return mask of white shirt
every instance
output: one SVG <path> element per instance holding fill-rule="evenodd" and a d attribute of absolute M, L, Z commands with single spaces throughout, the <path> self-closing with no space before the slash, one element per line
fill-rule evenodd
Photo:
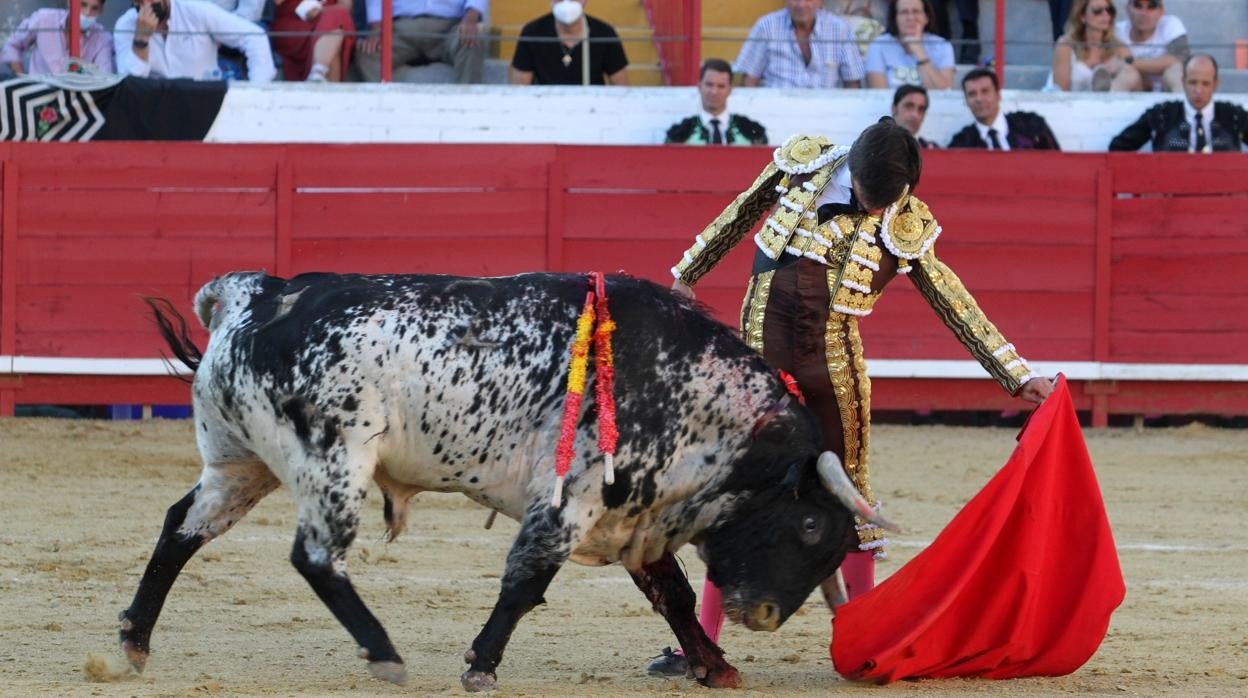
<path fill-rule="evenodd" d="M 1202 123 L 1205 133 L 1206 148 L 1207 152 L 1212 152 L 1211 126 L 1214 115 L 1214 103 L 1212 100 L 1199 112 L 1202 116 Z M 1196 129 L 1195 116 L 1197 111 L 1188 101 L 1184 99 L 1185 118 L 1189 127 L 1189 152 L 1196 152 Z"/>
<path fill-rule="evenodd" d="M 264 10 L 265 0 L 209 0 L 223 9 L 251 22 L 259 22 Z"/>
<path fill-rule="evenodd" d="M 1152 36 L 1138 43 L 1132 41 L 1130 34 L 1130 20 L 1123 20 L 1116 23 L 1116 32 L 1119 39 L 1131 49 L 1133 55 L 1138 59 L 1153 59 L 1165 55 L 1167 46 L 1176 39 L 1187 34 L 1186 28 L 1176 15 L 1164 14 L 1159 20 Z"/>
<path fill-rule="evenodd" d="M 828 203 L 841 204 L 849 204 L 852 196 L 852 175 L 847 161 L 834 171 L 832 179 L 820 195 L 815 204 L 815 210 Z"/>
<path fill-rule="evenodd" d="M 1009 151 L 1008 135 L 1009 131 L 1004 112 L 999 110 L 997 116 L 991 124 L 986 125 L 975 120 L 975 126 L 978 131 L 981 138 L 987 144 L 989 151 L 994 149 L 988 130 L 995 128 L 1002 151 Z"/>
<path fill-rule="evenodd" d="M 246 54 L 249 82 L 263 83 L 272 81 L 276 75 L 268 40 L 261 28 L 210 3 L 191 0 L 171 0 L 168 37 L 156 31 L 149 39 L 148 60 L 144 61 L 135 54 L 132 45 L 137 19 L 137 10 L 131 8 L 116 21 L 114 35 L 116 66 L 119 74 L 139 77 L 186 78 L 197 80 L 222 80 L 217 60 L 218 45 L 230 46 Z"/>

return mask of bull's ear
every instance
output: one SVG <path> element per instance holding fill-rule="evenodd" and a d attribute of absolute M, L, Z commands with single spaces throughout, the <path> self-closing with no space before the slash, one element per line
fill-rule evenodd
<path fill-rule="evenodd" d="M 803 465 L 801 461 L 795 461 L 789 465 L 785 476 L 781 484 L 783 489 L 791 489 L 795 498 L 798 496 L 803 472 Z"/>

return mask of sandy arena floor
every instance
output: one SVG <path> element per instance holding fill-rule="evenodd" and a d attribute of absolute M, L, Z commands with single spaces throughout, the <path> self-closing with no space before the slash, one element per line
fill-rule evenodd
<path fill-rule="evenodd" d="M 291 498 L 281 489 L 259 505 L 248 518 L 193 559 L 176 584 L 153 638 L 154 651 L 144 676 L 115 674 L 123 664 L 116 642 L 117 614 L 130 600 L 167 508 L 197 480 L 198 463 L 189 422 L 119 423 L 0 419 L 0 668 L 0 695 L 116 696 L 245 695 L 405 695 L 460 694 L 461 655 L 490 612 L 515 524 L 501 519 L 492 531 L 481 529 L 487 513 L 461 496 L 420 495 L 407 531 L 395 544 L 384 545 L 380 498 L 374 491 L 351 562 L 353 579 L 407 661 L 411 681 L 404 689 L 370 679 L 352 641 L 287 562 L 294 524 Z M 727 627 L 721 643 L 745 678 L 745 689 L 728 695 L 1055 695 L 1059 694 L 1215 696 L 1248 694 L 1248 432 L 1193 426 L 1176 429 L 1089 431 L 1088 438 L 1120 549 L 1129 591 L 1098 654 L 1075 675 L 1048 680 L 903 682 L 883 688 L 851 684 L 837 677 L 828 659 L 829 615 L 817 595 L 775 635 Z M 594 695 L 712 695 L 691 681 L 646 678 L 640 670 L 646 658 L 674 640 L 619 566 L 592 569 L 570 564 L 558 575 L 541 606 L 520 623 L 499 672 L 501 696 Z M 882 426 L 873 435 L 876 490 L 909 530 L 879 570 L 886 576 L 919 550 L 1007 458 L 1013 446 L 1013 430 Z M 690 548 L 681 554 L 698 589 L 703 578 L 699 561 Z"/>

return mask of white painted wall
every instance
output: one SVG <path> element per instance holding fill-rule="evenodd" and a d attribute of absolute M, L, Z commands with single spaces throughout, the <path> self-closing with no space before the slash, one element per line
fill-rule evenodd
<path fill-rule="evenodd" d="M 657 144 L 671 124 L 700 108 L 694 88 L 610 88 L 344 84 L 340 85 L 233 83 L 207 140 L 215 142 L 314 142 L 331 143 L 394 142 L 613 144 Z M 729 107 L 764 123 L 774 144 L 797 132 L 826 134 L 836 142 L 849 143 L 865 127 L 890 110 L 891 90 L 822 91 L 737 88 Z M 1150 105 L 1170 96 L 1157 94 L 1097 95 L 1004 90 L 1003 109 L 1036 111 L 1047 119 L 1065 151 L 1103 151 L 1110 139 Z M 922 135 L 942 144 L 972 120 L 959 91 L 932 93 L 932 102 Z M 1248 94 L 1218 96 L 1248 106 Z"/>

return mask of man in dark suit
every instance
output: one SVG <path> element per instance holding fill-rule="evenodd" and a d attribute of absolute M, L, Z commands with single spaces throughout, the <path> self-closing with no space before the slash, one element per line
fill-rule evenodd
<path fill-rule="evenodd" d="M 918 135 L 921 128 L 930 104 L 928 92 L 922 85 L 903 84 L 894 93 L 891 111 L 891 115 L 894 120 L 912 133 L 922 148 L 927 149 L 939 148 L 937 144 Z"/>
<path fill-rule="evenodd" d="M 687 118 L 671 126 L 666 134 L 665 143 L 672 144 L 751 145 L 764 145 L 768 143 L 768 137 L 762 125 L 739 114 L 728 114 L 727 102 L 732 90 L 732 67 L 722 59 L 712 58 L 705 61 L 701 68 L 698 89 L 702 105 L 702 113 Z"/>
<path fill-rule="evenodd" d="M 1161 102 L 1146 110 L 1140 118 L 1111 140 L 1109 151 L 1134 151 L 1151 141 L 1153 152 L 1240 152 L 1248 139 L 1248 112 L 1241 106 L 1225 101 L 1214 102 L 1213 98 L 1218 85 L 1218 66 L 1213 57 L 1207 54 L 1194 54 L 1183 65 L 1183 85 L 1187 100 Z"/>
<path fill-rule="evenodd" d="M 949 144 L 949 148 L 975 148 L 1007 151 L 1012 150 L 1060 150 L 1060 146 L 1044 118 L 1032 112 L 1012 112 L 1004 115 L 1000 109 L 1000 92 L 996 74 L 987 69 L 976 69 L 967 73 L 962 82 L 965 100 L 975 119 L 974 123 L 956 133 Z"/>

